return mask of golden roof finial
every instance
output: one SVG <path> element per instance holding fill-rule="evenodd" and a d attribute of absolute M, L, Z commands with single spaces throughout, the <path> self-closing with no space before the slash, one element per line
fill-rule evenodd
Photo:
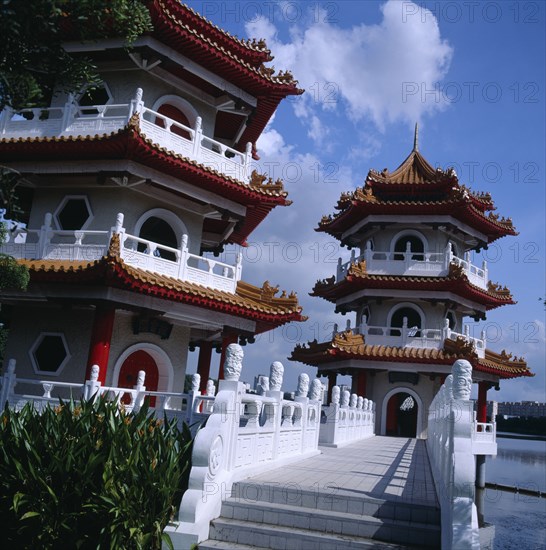
<path fill-rule="evenodd" d="M 418 123 L 415 124 L 414 136 L 413 151 L 418 151 Z"/>

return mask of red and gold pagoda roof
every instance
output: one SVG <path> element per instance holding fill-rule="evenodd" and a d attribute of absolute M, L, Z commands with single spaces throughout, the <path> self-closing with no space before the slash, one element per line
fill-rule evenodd
<path fill-rule="evenodd" d="M 526 376 L 534 376 L 523 359 L 514 357 L 503 350 L 500 354 L 486 349 L 484 358 L 479 358 L 471 344 L 460 338 L 456 340 L 445 339 L 443 349 L 416 348 L 366 344 L 364 335 L 355 334 L 351 331 L 335 334 L 331 341 L 319 343 L 315 340 L 307 345 L 297 345 L 288 359 L 312 366 L 333 365 L 337 362 L 348 360 L 372 361 L 371 369 L 373 364 L 389 362 L 451 366 L 456 359 L 467 359 L 472 365 L 475 371 L 492 374 L 504 379 Z"/>
<path fill-rule="evenodd" d="M 427 292 L 440 291 L 451 292 L 456 295 L 465 298 L 482 305 L 489 310 L 503 305 L 516 303 L 508 289 L 490 282 L 487 289 L 483 289 L 471 283 L 461 267 L 451 263 L 448 275 L 444 277 L 430 276 L 382 275 L 372 275 L 367 272 L 365 260 L 351 265 L 347 271 L 346 276 L 337 283 L 335 276 L 328 279 L 317 281 L 310 295 L 321 297 L 333 303 L 339 299 L 365 289 L 378 289 L 388 291 L 392 289 L 417 291 L 426 300 Z"/>
<path fill-rule="evenodd" d="M 37 137 L 0 139 L 0 162 L 13 162 L 27 160 L 31 157 L 34 161 L 83 160 L 122 160 L 133 161 L 222 196 L 245 206 L 247 210 L 245 218 L 239 222 L 227 242 L 245 245 L 249 235 L 263 220 L 273 208 L 291 204 L 280 180 L 274 182 L 254 172 L 249 183 L 245 183 L 158 145 L 148 138 L 140 129 L 138 116 L 133 116 L 126 127 L 109 134 L 85 136 Z M 179 193 L 184 194 L 183 184 L 180 185 Z M 160 181 L 152 184 L 160 186 Z"/>
<path fill-rule="evenodd" d="M 86 286 L 100 286 L 125 290 L 139 294 L 191 305 L 256 321 L 256 333 L 260 333 L 293 321 L 303 321 L 307 318 L 303 314 L 295 293 L 288 294 L 284 291 L 278 297 L 279 288 L 271 286 L 267 280 L 261 288 L 242 281 L 238 283 L 234 294 L 136 268 L 125 263 L 119 255 L 119 240 L 113 237 L 108 254 L 99 260 L 91 261 L 47 260 L 29 260 L 21 259 L 16 261 L 28 268 L 30 273 L 30 293 L 34 284 L 74 284 Z"/>
<path fill-rule="evenodd" d="M 257 106 L 237 144 L 237 148 L 243 150 L 247 142 L 255 143 L 281 101 L 286 97 L 303 93 L 289 71 L 281 71 L 276 74 L 274 68 L 266 67 L 263 62 L 271 61 L 272 57 L 263 40 L 257 41 L 243 41 L 225 32 L 187 6 L 174 0 L 155 0 L 149 3 L 150 12 L 154 29 L 152 35 L 163 43 L 219 76 L 226 81 L 232 83 L 257 99 Z"/>
<path fill-rule="evenodd" d="M 364 186 L 352 192 L 342 194 L 336 206 L 337 214 L 324 216 L 316 230 L 327 233 L 338 239 L 354 225 L 370 215 L 419 216 L 426 222 L 426 216 L 450 216 L 485 234 L 489 243 L 503 236 L 517 234 L 510 218 L 503 218 L 492 212 L 496 208 L 489 193 L 474 193 L 464 185 L 460 185 L 453 169 L 443 170 L 433 168 L 416 148 L 393 173 L 385 169 L 381 172 L 370 170 Z"/>

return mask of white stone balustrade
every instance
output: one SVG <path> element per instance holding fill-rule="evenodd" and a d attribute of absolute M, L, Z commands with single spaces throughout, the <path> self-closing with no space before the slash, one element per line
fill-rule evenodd
<path fill-rule="evenodd" d="M 187 549 L 208 538 L 210 521 L 219 516 L 222 500 L 228 497 L 233 483 L 244 478 L 318 454 L 318 444 L 320 421 L 320 401 L 311 398 L 316 396 L 316 387 L 307 395 L 307 389 L 300 384 L 294 401 L 283 400 L 282 377 L 278 362 L 272 366 L 270 378 L 275 389 L 266 390 L 263 395 L 245 394 L 244 384 L 239 381 L 242 365 L 243 352 L 239 345 L 231 343 L 226 352 L 225 373 L 226 379 L 220 381 L 213 411 L 209 417 L 206 426 L 198 432 L 194 442 L 189 487 L 182 499 L 178 520 L 168 526 L 166 530 L 176 549 Z"/>
<path fill-rule="evenodd" d="M 464 333 L 455 332 L 449 328 L 449 320 L 445 319 L 443 328 L 426 328 L 408 327 L 408 319 L 404 316 L 402 327 L 373 326 L 368 324 L 366 316 L 363 316 L 360 326 L 351 327 L 350 320 L 348 321 L 345 329 L 341 331 L 338 326 L 334 324 L 333 336 L 350 329 L 354 334 L 363 334 L 368 345 L 384 345 L 396 347 L 407 347 L 443 350 L 445 338 L 454 340 L 462 338 L 473 344 L 477 355 L 482 358 L 485 356 L 486 340 L 485 330 L 481 332 L 481 339 L 470 336 L 470 326 L 465 324 Z"/>
<path fill-rule="evenodd" d="M 462 268 L 471 283 L 483 289 L 487 289 L 488 277 L 487 263 L 484 260 L 481 268 L 471 263 L 469 252 L 465 253 L 464 259 L 458 257 L 453 254 L 450 242 L 443 253 L 431 252 L 412 252 L 408 247 L 405 252 L 385 251 L 373 251 L 368 240 L 367 247 L 361 255 L 357 257 L 354 250 L 351 251 L 351 258 L 348 262 L 342 263 L 342 258 L 338 259 L 336 282 L 342 280 L 346 275 L 351 264 L 365 261 L 367 272 L 374 275 L 394 275 L 399 276 L 403 275 L 424 276 L 448 276 L 450 264 L 454 263 Z"/>
<path fill-rule="evenodd" d="M 188 249 L 188 235 L 182 235 L 180 249 L 172 248 L 126 233 L 123 223 L 124 216 L 121 212 L 117 216 L 115 226 L 108 230 L 57 230 L 52 228 L 52 214 L 46 213 L 43 226 L 38 230 L 26 230 L 26 237 L 23 242 L 10 241 L 0 245 L 0 252 L 11 255 L 16 258 L 82 261 L 92 261 L 101 259 L 107 252 L 111 238 L 116 233 L 120 239 L 121 257 L 125 263 L 144 270 L 223 291 L 234 293 L 242 272 L 242 255 L 238 254 L 235 266 L 214 259 L 190 253 Z"/>
<path fill-rule="evenodd" d="M 494 437 L 495 428 L 474 421 L 473 403 L 470 399 L 472 380 L 472 367 L 467 360 L 459 360 L 454 363 L 452 371 L 431 403 L 428 419 L 428 434 L 426 444 L 437 493 L 441 505 L 442 541 L 442 549 L 479 549 L 479 535 L 477 513 L 475 502 L 476 463 L 474 456 L 484 454 L 485 446 L 489 445 L 487 454 L 496 454 L 496 443 L 480 440 L 482 434 L 486 437 Z"/>
<path fill-rule="evenodd" d="M 332 393 L 332 403 L 329 405 L 323 405 L 319 439 L 319 444 L 324 446 L 335 447 L 343 446 L 353 442 L 371 437 L 375 435 L 375 405 L 372 401 L 356 395 L 350 400 L 348 404 L 340 404 L 339 395 L 339 386 L 334 386 Z"/>
<path fill-rule="evenodd" d="M 202 121 L 198 116 L 193 129 L 145 107 L 142 98 L 142 91 L 139 87 L 132 102 L 125 104 L 99 105 L 82 107 L 76 104 L 72 95 L 63 107 L 25 109 L 15 112 L 7 106 L 0 114 L 0 138 L 91 136 L 114 132 L 125 127 L 133 115 L 138 116 L 142 133 L 155 144 L 245 183 L 249 183 L 251 171 L 251 143 L 247 144 L 245 152 L 237 151 L 218 141 L 204 135 L 201 127 Z"/>
<path fill-rule="evenodd" d="M 42 411 L 45 407 L 57 405 L 60 397 L 64 400 L 70 399 L 78 403 L 82 398 L 86 400 L 102 397 L 111 400 L 129 400 L 123 404 L 126 411 L 138 411 L 146 399 L 155 399 L 155 404 L 150 408 L 157 413 L 165 413 L 168 419 L 176 418 L 179 423 L 186 422 L 195 433 L 201 422 L 207 418 L 212 410 L 212 406 L 207 405 L 215 399 L 213 395 L 201 396 L 199 391 L 194 389 L 188 393 L 184 393 L 157 391 L 148 391 L 144 384 L 145 378 L 144 371 L 139 371 L 137 385 L 132 388 L 126 388 L 102 385 L 98 380 L 99 367 L 95 365 L 92 369 L 91 377 L 83 384 L 46 380 L 27 379 L 17 377 L 15 371 L 15 360 L 9 359 L 7 371 L 0 377 L 0 405 L 3 409 L 6 404 L 19 411 L 26 403 L 31 402 L 38 411 Z M 23 385 L 28 393 L 16 393 L 17 384 Z M 56 395 L 52 396 L 54 390 Z"/>

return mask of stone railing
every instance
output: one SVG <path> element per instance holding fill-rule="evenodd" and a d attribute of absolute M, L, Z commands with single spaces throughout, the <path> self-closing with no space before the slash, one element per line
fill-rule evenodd
<path fill-rule="evenodd" d="M 142 89 L 138 88 L 134 99 L 130 103 L 87 106 L 80 106 L 75 103 L 74 96 L 70 96 L 66 104 L 62 107 L 25 109 L 15 112 L 7 106 L 0 114 L 0 138 L 80 136 L 92 136 L 116 131 L 125 127 L 133 115 L 138 116 L 142 133 L 155 144 L 245 183 L 249 183 L 251 171 L 251 143 L 247 144 L 245 152 L 238 151 L 203 134 L 201 117 L 197 117 L 194 127 L 188 127 L 144 106 L 142 99 Z"/>
<path fill-rule="evenodd" d="M 7 405 L 19 411 L 27 402 L 32 402 L 34 407 L 39 411 L 48 406 L 58 405 L 59 399 L 76 401 L 102 398 L 119 401 L 126 411 L 138 411 L 147 398 L 151 405 L 150 409 L 165 415 L 170 419 L 175 417 L 179 423 L 186 422 L 194 433 L 202 421 L 206 419 L 212 411 L 214 400 L 214 391 L 209 391 L 207 395 L 201 395 L 199 389 L 200 378 L 198 374 L 193 376 L 191 392 L 185 393 L 154 391 L 147 390 L 145 384 L 145 371 L 139 371 L 136 385 L 132 388 L 105 386 L 98 381 L 99 367 L 95 365 L 92 369 L 91 377 L 83 384 L 22 378 L 17 377 L 15 371 L 15 360 L 11 359 L 4 375 L 0 377 L 1 386 L 0 393 L 0 405 L 3 409 Z M 27 393 L 18 393 L 16 389 L 17 385 L 22 385 Z"/>
<path fill-rule="evenodd" d="M 339 447 L 353 442 L 375 436 L 375 402 L 354 394 L 350 395 L 346 390 L 340 395 L 340 386 L 334 386 L 332 390 L 332 404 L 322 406 L 322 413 L 319 440 L 320 445 L 332 447 Z"/>
<path fill-rule="evenodd" d="M 317 379 L 313 380 L 308 397 L 309 377 L 305 374 L 300 375 L 297 392 L 293 401 L 283 399 L 282 385 L 283 365 L 275 361 L 271 366 L 270 388 L 261 395 L 245 394 L 243 383 L 239 381 L 242 366 L 243 350 L 238 344 L 230 344 L 226 350 L 225 379 L 220 381 L 213 411 L 204 427 L 198 432 L 194 442 L 189 487 L 182 498 L 178 520 L 167 527 L 165 532 L 170 536 L 175 549 L 190 549 L 196 544 L 208 538 L 210 521 L 219 516 L 222 500 L 228 497 L 235 481 L 318 454 L 322 383 Z"/>
<path fill-rule="evenodd" d="M 477 511 L 475 501 L 476 464 L 474 455 L 483 453 L 487 444 L 496 455 L 496 443 L 480 441 L 481 435 L 494 436 L 495 428 L 489 429 L 487 424 L 477 423 L 474 419 L 473 403 L 470 399 L 472 380 L 472 367 L 467 360 L 459 360 L 454 363 L 452 371 L 433 400 L 429 409 L 427 449 L 441 510 L 442 538 L 442 549 L 480 549 Z"/>
<path fill-rule="evenodd" d="M 116 219 L 116 225 L 109 230 L 55 230 L 52 226 L 52 216 L 49 212 L 45 217 L 43 226 L 38 230 L 29 229 L 23 234 L 0 245 L 0 251 L 17 258 L 80 261 L 92 261 L 101 259 L 107 253 L 111 239 L 114 234 L 119 235 L 120 243 L 120 255 L 126 264 L 151 272 L 227 292 L 234 293 L 242 272 L 242 257 L 240 253 L 234 266 L 209 258 L 190 253 L 188 249 L 188 235 L 182 235 L 180 249 L 172 248 L 126 233 L 123 223 L 123 214 L 119 213 Z"/>
<path fill-rule="evenodd" d="M 357 257 L 355 251 L 351 251 L 351 258 L 348 262 L 342 263 L 342 258 L 338 259 L 336 282 L 344 279 L 351 264 L 366 261 L 366 271 L 371 274 L 380 275 L 390 275 L 437 276 L 446 276 L 449 272 L 450 264 L 454 263 L 463 269 L 470 282 L 483 289 L 487 289 L 488 277 L 487 263 L 484 261 L 481 268 L 471 263 L 469 252 L 465 253 L 464 259 L 458 257 L 453 254 L 450 242 L 443 253 L 427 252 L 412 252 L 408 244 L 405 252 L 385 251 L 373 251 L 368 240 L 367 247 L 362 255 Z"/>
<path fill-rule="evenodd" d="M 373 326 L 368 324 L 366 316 L 363 316 L 360 326 L 352 326 L 349 319 L 344 330 L 340 330 L 337 324 L 334 324 L 333 335 L 350 330 L 355 334 L 363 335 L 367 344 L 372 345 L 383 345 L 397 347 L 405 347 L 435 349 L 443 349 L 445 339 L 455 339 L 462 338 L 473 344 L 478 357 L 484 358 L 486 345 L 486 334 L 483 330 L 480 338 L 471 337 L 469 324 L 464 326 L 464 333 L 455 332 L 449 328 L 449 319 L 444 319 L 444 328 L 427 328 L 409 327 L 407 317 L 403 318 L 402 327 Z"/>

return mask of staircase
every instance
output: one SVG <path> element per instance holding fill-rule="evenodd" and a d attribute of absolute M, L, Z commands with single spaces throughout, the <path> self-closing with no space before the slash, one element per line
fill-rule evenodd
<path fill-rule="evenodd" d="M 231 497 L 224 501 L 220 517 L 211 521 L 210 539 L 198 545 L 199 550 L 275 549 L 284 550 L 338 550 L 416 548 L 440 548 L 440 512 L 437 506 L 404 502 L 398 499 L 385 499 L 366 496 L 336 495 L 336 491 L 303 489 L 296 484 L 257 484 L 250 481 L 243 481 L 234 485 Z"/>

